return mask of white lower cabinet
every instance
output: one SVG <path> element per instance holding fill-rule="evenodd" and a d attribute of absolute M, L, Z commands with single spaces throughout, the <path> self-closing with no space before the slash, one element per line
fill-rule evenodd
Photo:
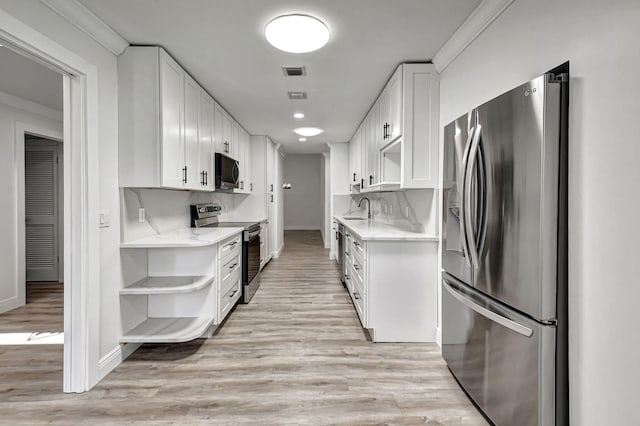
<path fill-rule="evenodd" d="M 373 342 L 436 342 L 437 314 L 437 242 L 428 241 L 384 240 L 370 240 L 364 241 L 347 229 L 345 236 L 345 281 L 355 309 L 363 327 L 368 329 Z"/>
<path fill-rule="evenodd" d="M 221 324 L 240 298 L 242 290 L 242 269 L 241 234 L 240 232 L 216 244 L 188 247 L 148 246 L 123 247 L 121 253 L 125 282 L 130 282 L 120 292 L 121 317 L 124 331 L 120 343 L 174 343 L 185 342 L 198 338 L 211 336 L 212 326 Z"/>
<path fill-rule="evenodd" d="M 219 248 L 218 263 L 219 279 L 217 303 L 217 320 L 216 324 L 221 324 L 240 298 L 242 291 L 242 244 L 241 233 L 221 242 L 218 246 Z"/>

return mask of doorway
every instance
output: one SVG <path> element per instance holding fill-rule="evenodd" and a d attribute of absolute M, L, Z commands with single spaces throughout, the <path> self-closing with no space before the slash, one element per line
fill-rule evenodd
<path fill-rule="evenodd" d="M 25 134 L 24 197 L 25 225 L 25 274 L 27 286 L 40 282 L 57 283 L 62 283 L 64 279 L 63 256 L 64 251 L 63 242 L 63 220 L 64 214 L 62 201 L 63 197 L 63 167 L 62 142 L 33 135 Z"/>

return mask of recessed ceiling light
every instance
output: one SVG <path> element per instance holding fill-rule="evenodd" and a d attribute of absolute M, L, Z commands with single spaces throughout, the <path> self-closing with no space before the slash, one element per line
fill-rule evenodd
<path fill-rule="evenodd" d="M 329 41 L 329 30 L 323 22 L 316 18 L 308 15 L 296 14 L 292 14 L 278 17 L 269 22 L 265 28 L 265 37 L 269 43 L 278 49 L 291 53 L 307 53 L 321 48 Z"/>
<path fill-rule="evenodd" d="M 315 136 L 320 134 L 324 131 L 323 130 L 318 128 L 312 127 L 301 127 L 303 128 L 298 128 L 294 130 L 294 132 L 301 136 L 308 137 L 310 137 Z"/>
<path fill-rule="evenodd" d="M 305 117 L 304 113 L 297 112 L 299 113 L 295 113 L 294 112 L 293 117 L 297 119 L 301 119 Z"/>
<path fill-rule="evenodd" d="M 307 138 L 303 137 L 302 137 L 298 139 L 300 142 L 306 142 L 307 140 Z"/>

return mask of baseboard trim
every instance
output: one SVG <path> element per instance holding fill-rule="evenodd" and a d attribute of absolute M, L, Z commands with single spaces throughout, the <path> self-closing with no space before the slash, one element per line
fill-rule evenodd
<path fill-rule="evenodd" d="M 20 304 L 17 296 L 15 296 L 8 299 L 6 299 L 0 302 L 0 313 L 3 313 L 14 309 L 22 305 Z"/>
<path fill-rule="evenodd" d="M 284 248 L 284 242 L 273 255 L 274 258 L 278 258 L 280 257 L 282 252 Z"/>
<path fill-rule="evenodd" d="M 141 343 L 127 343 L 125 344 L 121 344 L 113 348 L 109 353 L 99 360 L 99 366 L 98 370 L 99 380 L 101 380 L 140 347 Z"/>

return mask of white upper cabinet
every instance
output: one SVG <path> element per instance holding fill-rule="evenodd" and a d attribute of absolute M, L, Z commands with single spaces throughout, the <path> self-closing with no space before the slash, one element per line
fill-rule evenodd
<path fill-rule="evenodd" d="M 432 64 L 401 64 L 396 70 L 350 142 L 351 166 L 350 183 L 363 192 L 382 190 L 421 188 L 438 188 L 438 163 L 439 77 Z M 359 181 L 353 179 L 359 165 L 361 165 L 362 175 Z"/>
<path fill-rule="evenodd" d="M 230 157 L 233 157 L 233 120 L 229 114 L 218 104 L 216 104 L 215 115 L 215 126 L 216 130 L 215 145 L 215 152 L 221 153 Z"/>
<path fill-rule="evenodd" d="M 203 189 L 210 190 L 215 190 L 214 161 L 214 126 L 215 102 L 211 96 L 202 89 L 200 93 L 199 133 L 199 166 L 198 171 L 200 183 Z"/>
<path fill-rule="evenodd" d="M 184 134 L 184 91 L 185 75 L 184 70 L 165 52 L 159 49 L 157 58 L 152 58 L 159 61 L 160 75 L 160 81 L 159 94 L 161 102 L 160 115 L 160 123 L 150 123 L 146 120 L 145 124 L 152 124 L 156 127 L 161 127 L 162 141 L 148 140 L 144 143 L 155 144 L 161 142 L 162 169 L 155 173 L 161 175 L 161 184 L 156 186 L 182 188 L 185 180 L 184 157 L 185 153 Z M 139 143 L 140 139 L 131 139 L 127 144 Z M 121 138 L 123 131 L 130 130 L 121 126 Z M 157 92 L 159 88 L 153 87 L 153 93 Z M 137 98 L 131 101 L 137 103 Z M 120 113 L 124 112 L 121 106 Z M 152 98 L 157 100 L 157 95 Z M 132 165 L 134 169 L 137 165 Z M 143 76 L 134 76 L 138 78 Z"/>
<path fill-rule="evenodd" d="M 215 190 L 214 153 L 218 151 L 238 160 L 241 154 L 248 165 L 250 152 L 249 148 L 240 151 L 240 135 L 248 141 L 249 137 L 239 124 L 162 48 L 154 46 L 129 46 L 118 59 L 119 95 L 119 182 L 122 187 L 166 188 L 211 191 Z M 249 170 L 243 180 L 249 183 Z"/>
<path fill-rule="evenodd" d="M 193 189 L 202 189 L 199 165 L 200 142 L 199 131 L 199 121 L 200 97 L 201 87 L 189 76 L 185 75 L 184 110 L 184 132 L 185 156 L 184 165 L 186 178 L 184 184 L 184 188 Z"/>

